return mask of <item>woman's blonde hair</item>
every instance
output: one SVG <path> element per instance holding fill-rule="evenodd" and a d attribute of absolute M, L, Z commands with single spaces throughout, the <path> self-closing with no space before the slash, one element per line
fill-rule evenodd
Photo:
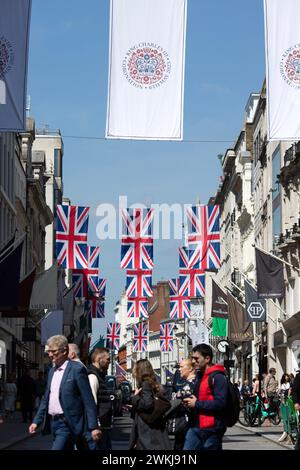
<path fill-rule="evenodd" d="M 136 363 L 133 370 L 133 376 L 136 378 L 138 387 L 141 387 L 143 382 L 145 381 L 149 382 L 154 392 L 159 392 L 161 388 L 159 383 L 157 381 L 154 371 L 150 362 L 146 359 L 141 359 L 136 362 Z"/>

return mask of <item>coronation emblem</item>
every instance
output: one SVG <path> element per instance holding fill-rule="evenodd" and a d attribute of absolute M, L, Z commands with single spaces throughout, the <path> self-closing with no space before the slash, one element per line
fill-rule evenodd
<path fill-rule="evenodd" d="M 13 50 L 11 43 L 3 36 L 1 36 L 0 39 L 0 77 L 2 77 L 11 69 L 11 65 L 12 65 L 14 61 L 14 57 Z"/>
<path fill-rule="evenodd" d="M 295 44 L 297 45 L 291 47 L 284 52 L 280 65 L 280 71 L 283 78 L 287 84 L 295 88 L 300 88 L 300 44 Z"/>
<path fill-rule="evenodd" d="M 142 43 L 137 46 L 134 46 L 128 50 L 122 64 L 124 74 L 129 83 L 136 87 L 141 89 L 148 88 L 150 89 L 159 87 L 168 79 L 171 69 L 171 65 L 169 57 L 167 53 L 163 48 L 156 44 L 150 43 Z"/>

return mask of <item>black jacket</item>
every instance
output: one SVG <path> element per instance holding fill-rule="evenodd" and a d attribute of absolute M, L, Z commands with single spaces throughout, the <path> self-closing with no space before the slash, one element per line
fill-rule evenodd
<path fill-rule="evenodd" d="M 300 404 L 300 372 L 297 373 L 292 386 L 292 398 L 294 403 L 296 403 Z"/>
<path fill-rule="evenodd" d="M 100 419 L 101 428 L 110 428 L 112 425 L 112 405 L 111 394 L 110 390 L 106 387 L 105 376 L 106 374 L 95 366 L 91 365 L 88 370 L 88 375 L 92 374 L 96 375 L 98 380 L 99 386 L 97 394 L 97 406 L 99 421 Z"/>
<path fill-rule="evenodd" d="M 140 413 L 152 411 L 154 407 L 154 394 L 150 384 L 145 381 L 142 385 L 142 390 L 139 395 L 133 396 L 131 401 L 132 405 L 132 416 L 134 420 L 130 441 L 129 449 L 144 450 L 171 450 L 171 444 L 165 426 L 165 422 L 162 422 L 153 426 L 146 423 L 140 415 Z"/>

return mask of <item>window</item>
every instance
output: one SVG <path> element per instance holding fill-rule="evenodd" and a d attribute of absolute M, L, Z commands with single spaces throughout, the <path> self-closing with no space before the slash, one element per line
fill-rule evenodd
<path fill-rule="evenodd" d="M 61 153 L 60 149 L 54 149 L 54 176 L 57 177 L 62 177 L 61 158 Z"/>
<path fill-rule="evenodd" d="M 282 223 L 282 219 L 281 196 L 281 186 L 277 182 L 277 176 L 280 172 L 281 164 L 281 157 L 280 146 L 279 144 L 273 153 L 272 158 L 272 216 L 273 236 L 273 240 L 275 236 L 279 236 L 282 231 L 281 227 Z"/>

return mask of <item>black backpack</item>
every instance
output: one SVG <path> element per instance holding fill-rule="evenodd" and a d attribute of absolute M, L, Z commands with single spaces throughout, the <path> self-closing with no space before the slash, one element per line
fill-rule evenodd
<path fill-rule="evenodd" d="M 232 383 L 226 378 L 228 389 L 227 398 L 225 408 L 221 411 L 223 419 L 227 427 L 233 427 L 237 422 L 239 417 L 240 411 L 240 400 L 239 395 L 237 390 Z M 213 378 L 216 374 L 220 374 L 226 375 L 219 371 L 214 371 L 209 375 L 208 382 L 212 391 L 213 389 Z"/>

